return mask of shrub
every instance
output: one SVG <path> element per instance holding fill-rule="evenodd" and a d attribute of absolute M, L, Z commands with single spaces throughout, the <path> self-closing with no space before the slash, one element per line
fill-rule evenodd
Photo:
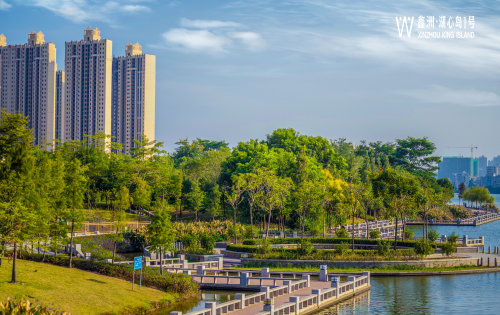
<path fill-rule="evenodd" d="M 262 254 L 268 254 L 270 253 L 272 249 L 269 242 L 267 240 L 263 240 L 263 241 L 259 247 L 258 246 L 257 253 Z"/>
<path fill-rule="evenodd" d="M 428 233 L 428 239 L 433 242 L 435 242 L 439 237 L 439 233 L 436 231 L 431 229 Z"/>
<path fill-rule="evenodd" d="M 455 243 L 449 242 L 445 243 L 444 243 L 440 246 L 442 250 L 443 254 L 447 255 L 445 256 L 449 256 L 452 255 L 455 251 L 456 253 L 456 247 Z"/>
<path fill-rule="evenodd" d="M 369 235 L 370 239 L 376 239 L 380 238 L 380 235 L 381 233 L 379 229 L 372 229 L 371 231 L 370 229 Z"/>
<path fill-rule="evenodd" d="M 391 244 L 389 241 L 383 240 L 379 240 L 377 244 L 377 251 L 379 255 L 386 255 L 388 254 L 390 250 Z"/>
<path fill-rule="evenodd" d="M 349 238 L 307 238 L 314 244 L 340 244 L 344 242 L 350 243 L 353 240 Z M 268 239 L 269 244 L 299 244 L 302 238 L 277 238 L 275 239 Z M 370 239 L 354 239 L 355 244 L 377 245 L 379 240 Z M 403 247 L 414 247 L 416 242 L 417 241 L 412 240 L 402 241 L 398 240 L 397 245 Z M 261 240 L 244 240 L 242 243 L 245 245 L 259 245 L 261 242 Z M 392 245 L 394 240 L 387 240 Z M 434 244 L 430 244 L 435 248 L 437 246 Z"/>
<path fill-rule="evenodd" d="M 214 237 L 208 234 L 202 234 L 200 238 L 200 243 L 202 248 L 205 252 L 207 254 L 212 254 L 214 250 L 216 241 Z"/>
<path fill-rule="evenodd" d="M 159 269 L 155 268 L 144 268 L 143 273 L 142 284 L 146 286 L 151 287 L 168 292 L 181 294 L 185 296 L 192 296 L 198 293 L 198 286 L 196 282 L 192 280 L 189 276 L 180 274 L 166 273 L 162 276 Z M 132 281 L 133 270 L 133 266 L 120 264 L 112 264 L 76 258 L 73 258 L 73 266 L 79 269 L 97 273 L 103 275 L 121 279 L 128 281 Z M 45 262 L 51 264 L 65 267 L 69 265 L 69 258 L 66 256 L 45 256 Z M 31 253 L 23 252 L 23 259 L 41 262 L 43 255 Z"/>
<path fill-rule="evenodd" d="M 307 239 L 303 239 L 300 243 L 298 248 L 297 249 L 297 255 L 300 257 L 309 255 L 313 252 L 314 248 L 312 243 Z"/>
<path fill-rule="evenodd" d="M 0 314 L 14 314 L 37 315 L 47 315 L 68 314 L 64 312 L 60 312 L 52 310 L 47 307 L 43 307 L 39 305 L 32 303 L 24 298 L 20 300 L 15 300 L 7 299 L 5 303 L 0 302 Z"/>
<path fill-rule="evenodd" d="M 414 232 L 412 230 L 406 229 L 405 228 L 404 237 L 406 239 L 412 239 L 414 236 Z"/>
<path fill-rule="evenodd" d="M 434 250 L 427 240 L 423 239 L 418 240 L 414 248 L 416 254 L 422 256 L 429 255 L 435 252 L 434 251 Z"/>
<path fill-rule="evenodd" d="M 336 236 L 339 238 L 347 238 L 349 237 L 348 233 L 346 229 L 342 227 L 343 228 L 338 229 L 336 232 Z"/>
<path fill-rule="evenodd" d="M 454 231 L 448 238 L 448 242 L 455 244 L 459 239 L 459 237 Z"/>
<path fill-rule="evenodd" d="M 349 246 L 347 242 L 344 242 L 340 244 L 335 246 L 335 251 L 334 249 L 335 254 L 340 255 L 346 255 L 349 250 Z"/>
<path fill-rule="evenodd" d="M 193 234 L 189 233 L 190 234 L 184 234 L 181 238 L 181 242 L 183 246 L 184 251 L 189 252 L 197 252 L 199 247 L 198 241 L 197 237 Z"/>

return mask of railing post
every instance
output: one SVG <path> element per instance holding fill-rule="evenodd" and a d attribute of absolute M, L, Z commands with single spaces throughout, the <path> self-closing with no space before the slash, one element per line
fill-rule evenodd
<path fill-rule="evenodd" d="M 336 298 L 338 298 L 339 294 L 339 286 L 340 278 L 337 276 L 333 276 L 331 282 L 331 286 L 332 288 L 336 288 L 335 293 L 336 291 Z"/>
<path fill-rule="evenodd" d="M 181 273 L 191 276 L 191 270 L 183 270 L 183 272 Z"/>
<path fill-rule="evenodd" d="M 305 279 L 307 283 L 307 287 L 311 286 L 310 285 L 310 275 L 302 275 L 302 278 L 304 281 Z"/>
<path fill-rule="evenodd" d="M 349 276 L 348 278 L 348 282 L 352 282 L 353 291 L 355 291 L 355 277 L 353 276 Z"/>
<path fill-rule="evenodd" d="M 326 282 L 328 281 L 328 272 L 327 265 L 321 265 L 320 268 L 319 281 Z"/>
<path fill-rule="evenodd" d="M 260 287 L 260 292 L 265 292 L 266 299 L 269 299 L 270 297 L 270 287 L 266 286 L 264 287 Z"/>
<path fill-rule="evenodd" d="M 313 289 L 312 292 L 313 295 L 314 293 L 317 297 L 317 306 L 320 307 L 321 303 L 321 289 Z"/>
<path fill-rule="evenodd" d="M 289 298 L 289 302 L 294 303 L 295 303 L 295 315 L 298 315 L 300 310 L 299 309 L 299 297 L 297 296 L 292 296 Z M 182 315 L 181 313 L 180 315 Z"/>
<path fill-rule="evenodd" d="M 238 300 L 240 300 L 240 305 L 241 305 L 240 309 L 246 308 L 245 307 L 245 294 L 243 293 L 236 293 L 235 295 L 235 299 Z"/>
<path fill-rule="evenodd" d="M 248 278 L 249 274 L 246 272 L 241 272 L 240 275 L 240 286 L 245 287 L 249 286 L 248 285 Z"/>
<path fill-rule="evenodd" d="M 197 267 L 197 275 L 204 275 L 205 273 L 205 267 L 204 265 L 200 265 L 198 266 Z"/>
<path fill-rule="evenodd" d="M 223 257 L 218 257 L 218 269 L 221 270 L 224 268 L 223 263 Z"/>
<path fill-rule="evenodd" d="M 269 268 L 261 268 L 261 272 L 260 273 L 261 277 L 265 278 L 269 278 L 270 276 Z"/>
<path fill-rule="evenodd" d="M 370 271 L 364 271 L 363 274 L 363 276 L 367 276 L 367 283 L 369 287 L 371 284 L 370 279 L 371 281 Z"/>
<path fill-rule="evenodd" d="M 206 309 L 210 309 L 211 315 L 216 315 L 216 307 L 217 303 L 214 301 L 212 302 L 205 302 L 205 307 Z"/>
<path fill-rule="evenodd" d="M 291 281 L 289 280 L 285 280 L 284 282 L 283 280 L 283 285 L 286 286 L 287 286 L 287 294 L 290 294 L 291 292 Z"/>

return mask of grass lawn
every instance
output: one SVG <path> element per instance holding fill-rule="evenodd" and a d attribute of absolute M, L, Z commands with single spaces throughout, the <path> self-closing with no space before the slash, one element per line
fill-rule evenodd
<path fill-rule="evenodd" d="M 132 292 L 132 284 L 123 280 L 108 277 L 76 269 L 71 269 L 47 264 L 28 261 L 18 260 L 18 278 L 19 284 L 10 284 L 12 263 L 3 258 L 0 270 L 0 300 L 5 301 L 8 297 L 15 298 L 25 297 L 29 300 L 45 306 L 53 307 L 60 311 L 65 311 L 74 314 L 90 314 L 113 313 L 119 314 L 128 313 L 136 313 L 141 309 L 148 309 L 158 303 L 173 302 L 176 296 L 161 291 L 143 287 L 140 290 L 138 286 Z"/>
<path fill-rule="evenodd" d="M 405 265 L 394 267 L 368 268 L 328 268 L 328 272 L 336 273 L 335 272 L 341 273 L 345 272 L 360 273 L 364 271 L 376 272 L 376 273 L 415 272 L 420 272 L 418 271 L 427 272 L 452 271 L 466 270 L 479 269 L 486 269 L 489 267 L 472 266 L 468 265 L 452 267 L 433 268 L 409 266 Z M 303 266 L 305 267 L 268 267 L 272 271 L 287 271 L 310 272 L 319 272 L 319 267 Z M 259 270 L 261 267 L 246 267 L 242 268 L 234 268 L 236 269 L 255 270 Z"/>

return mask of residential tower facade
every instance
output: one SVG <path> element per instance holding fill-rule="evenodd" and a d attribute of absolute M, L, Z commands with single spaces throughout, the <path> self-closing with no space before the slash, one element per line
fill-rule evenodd
<path fill-rule="evenodd" d="M 125 50 L 126 54 L 125 56 L 113 58 L 113 76 L 112 119 L 112 141 L 122 144 L 123 149 L 122 152 L 128 154 L 134 146 L 134 140 L 141 140 L 143 134 L 150 141 L 155 139 L 155 78 L 156 56 L 142 53 L 142 47 L 137 43 L 133 45 L 128 43 Z"/>
<path fill-rule="evenodd" d="M 107 39 L 101 39 L 99 30 L 87 28 L 84 32 L 84 39 L 80 41 L 65 42 L 65 86 L 63 122 L 63 139 L 68 140 L 84 140 L 85 135 L 93 135 L 97 133 L 111 135 L 111 101 L 112 83 L 111 79 L 112 69 L 112 41 Z"/>
<path fill-rule="evenodd" d="M 0 106 L 10 113 L 18 113 L 29 117 L 29 128 L 33 129 L 34 143 L 43 147 L 53 144 L 55 133 L 55 95 L 57 66 L 56 61 L 56 49 L 54 43 L 46 43 L 42 32 L 30 32 L 27 44 L 7 45 L 5 37 L 0 34 Z"/>

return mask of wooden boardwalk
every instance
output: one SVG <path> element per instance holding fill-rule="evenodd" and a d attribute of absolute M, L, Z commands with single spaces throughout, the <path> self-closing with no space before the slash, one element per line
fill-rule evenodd
<path fill-rule="evenodd" d="M 361 275 L 352 275 L 347 277 L 347 281 L 341 282 L 339 276 L 331 276 L 333 281 L 329 281 L 330 277 L 325 270 L 320 276 L 320 280 L 310 280 L 310 275 L 303 275 L 301 279 L 266 278 L 267 281 L 274 281 L 274 286 L 260 286 L 261 292 L 247 295 L 240 293 L 236 294 L 235 299 L 221 304 L 214 302 L 205 302 L 205 309 L 187 314 L 191 315 L 221 315 L 230 313 L 236 315 L 274 315 L 307 314 L 329 306 L 366 291 L 370 289 L 370 272 L 365 272 Z M 212 276 L 214 280 L 211 284 L 218 284 L 217 278 L 226 280 L 225 286 L 236 287 L 236 277 Z M 238 285 L 240 287 L 256 279 L 246 277 L 247 273 L 241 273 L 244 275 Z M 204 277 L 193 275 L 193 279 L 203 282 Z M 171 312 L 170 315 L 181 315 L 181 312 Z M 262 278 L 257 280 L 265 282 Z"/>

